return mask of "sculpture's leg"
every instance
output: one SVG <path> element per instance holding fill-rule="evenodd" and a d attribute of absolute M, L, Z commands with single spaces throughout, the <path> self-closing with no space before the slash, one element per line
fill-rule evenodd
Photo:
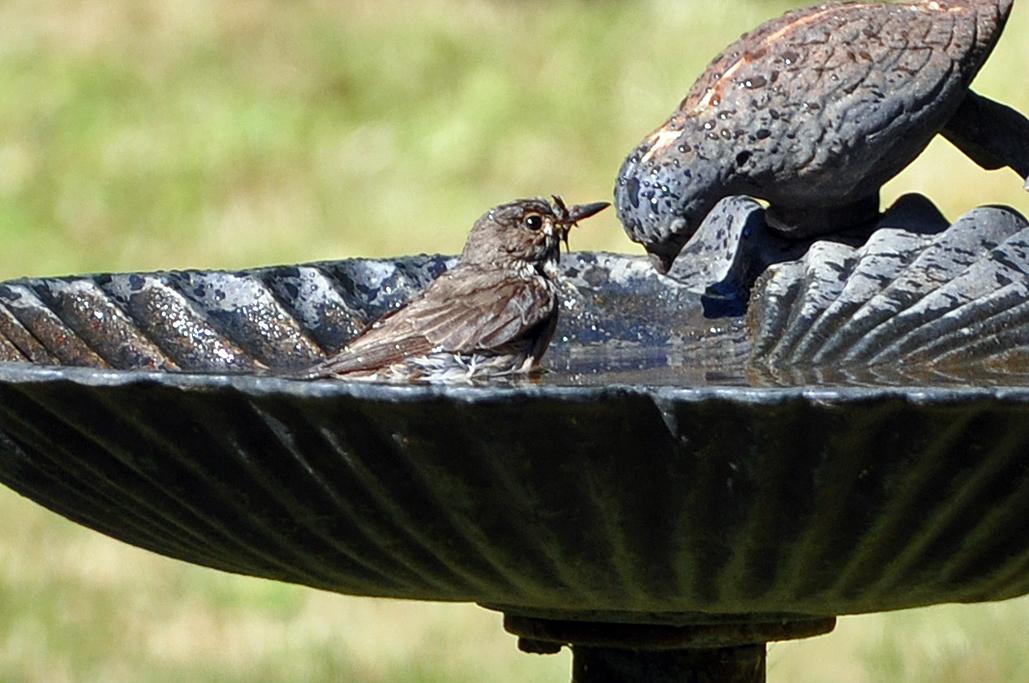
<path fill-rule="evenodd" d="M 788 239 L 806 239 L 826 234 L 837 234 L 849 230 L 871 230 L 875 225 L 879 217 L 879 194 L 877 193 L 852 203 L 830 207 L 784 207 L 773 203 L 766 212 L 765 219 L 768 226 L 773 233 Z"/>
<path fill-rule="evenodd" d="M 942 131 L 943 136 L 984 169 L 1010 167 L 1026 180 L 1026 188 L 1029 189 L 1029 120 L 1016 110 L 970 91 L 958 110 Z"/>
<path fill-rule="evenodd" d="M 572 683 L 765 683 L 765 644 L 711 649 L 688 649 L 652 651 L 573 646 L 573 666 Z"/>

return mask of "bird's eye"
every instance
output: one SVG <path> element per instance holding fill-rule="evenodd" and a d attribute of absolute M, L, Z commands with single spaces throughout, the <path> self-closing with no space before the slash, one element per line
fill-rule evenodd
<path fill-rule="evenodd" d="M 533 213 L 524 219 L 523 224 L 527 227 L 532 230 L 538 230 L 542 227 L 543 223 L 542 217 Z"/>

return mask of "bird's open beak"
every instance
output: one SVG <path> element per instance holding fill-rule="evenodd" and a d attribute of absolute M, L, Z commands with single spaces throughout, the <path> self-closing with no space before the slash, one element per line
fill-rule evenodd
<path fill-rule="evenodd" d="M 580 220 L 593 216 L 609 206 L 610 202 L 597 202 L 581 205 L 575 205 L 570 208 L 568 212 L 570 225 L 574 224 Z"/>
<path fill-rule="evenodd" d="M 557 224 L 560 228 L 560 239 L 565 243 L 566 250 L 569 250 L 568 237 L 571 228 L 576 225 L 578 221 L 592 216 L 611 205 L 607 202 L 598 202 L 582 205 L 575 205 L 568 209 L 559 195 L 551 195 L 558 210 L 557 211 L 558 220 Z"/>
<path fill-rule="evenodd" d="M 610 202 L 597 202 L 588 204 L 572 206 L 568 211 L 568 218 L 561 235 L 566 247 L 566 251 L 570 249 L 568 242 L 568 234 L 571 228 L 576 225 L 578 221 L 593 216 L 609 206 Z"/>

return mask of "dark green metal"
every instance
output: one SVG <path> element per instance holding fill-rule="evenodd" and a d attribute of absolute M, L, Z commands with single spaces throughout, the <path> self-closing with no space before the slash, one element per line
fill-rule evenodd
<path fill-rule="evenodd" d="M 765 683 L 766 647 L 762 644 L 716 649 L 693 649 L 652 651 L 578 646 L 573 647 L 572 683 Z"/>

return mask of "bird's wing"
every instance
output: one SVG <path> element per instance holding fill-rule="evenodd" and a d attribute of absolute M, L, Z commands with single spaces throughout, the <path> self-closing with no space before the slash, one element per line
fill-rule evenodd
<path fill-rule="evenodd" d="M 522 277 L 510 271 L 458 266 L 436 279 L 419 297 L 403 308 L 379 320 L 364 333 L 350 342 L 341 352 L 310 370 L 308 376 L 317 377 L 367 371 L 391 365 L 407 358 L 438 351 L 453 352 L 489 351 L 527 336 L 556 312 L 557 298 L 552 288 L 543 277 Z"/>

